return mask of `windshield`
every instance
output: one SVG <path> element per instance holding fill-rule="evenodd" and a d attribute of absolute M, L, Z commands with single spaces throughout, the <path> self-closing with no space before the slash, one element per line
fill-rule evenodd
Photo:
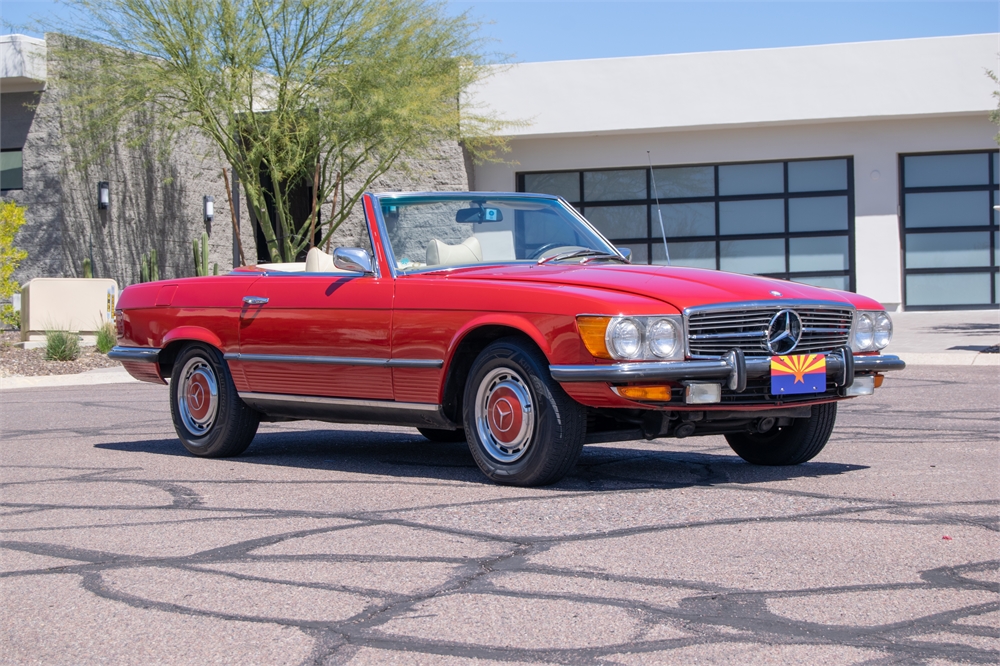
<path fill-rule="evenodd" d="M 480 195 L 471 193 L 467 196 L 404 195 L 379 197 L 380 206 L 397 269 L 403 272 L 466 265 L 523 262 L 621 260 L 613 247 L 564 203 L 556 199 L 495 195 Z"/>

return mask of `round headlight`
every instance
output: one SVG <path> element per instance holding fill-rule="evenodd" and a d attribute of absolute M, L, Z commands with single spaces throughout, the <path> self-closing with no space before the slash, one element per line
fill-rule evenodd
<path fill-rule="evenodd" d="M 893 326 L 890 318 L 886 313 L 882 312 L 876 315 L 874 323 L 874 344 L 876 348 L 881 350 L 887 346 L 892 339 Z"/>
<path fill-rule="evenodd" d="M 647 340 L 649 349 L 654 355 L 662 358 L 672 356 L 676 350 L 678 342 L 678 336 L 676 327 L 669 319 L 658 319 L 651 324 L 647 331 Z"/>
<path fill-rule="evenodd" d="M 637 322 L 631 319 L 621 319 L 612 323 L 608 331 L 607 337 L 608 345 L 614 355 L 620 358 L 633 358 L 639 355 L 642 345 L 642 338 L 641 331 Z"/>
<path fill-rule="evenodd" d="M 874 323 L 870 315 L 866 314 L 861 314 L 858 319 L 855 334 L 855 343 L 859 351 L 867 351 L 872 349 L 874 338 Z"/>

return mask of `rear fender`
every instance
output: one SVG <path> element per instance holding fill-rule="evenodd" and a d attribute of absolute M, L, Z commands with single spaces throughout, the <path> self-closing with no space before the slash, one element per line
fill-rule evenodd
<path fill-rule="evenodd" d="M 173 329 L 164 336 L 158 360 L 159 371 L 162 377 L 171 377 L 174 359 L 187 342 L 201 342 L 211 346 L 219 351 L 224 352 L 221 341 L 216 334 L 209 330 L 198 326 L 183 326 Z"/>
<path fill-rule="evenodd" d="M 203 342 L 212 346 L 222 351 L 222 345 L 221 341 L 216 334 L 209 330 L 202 327 L 194 326 L 181 326 L 173 329 L 163 337 L 162 346 L 166 347 L 172 342 L 185 340 Z"/>

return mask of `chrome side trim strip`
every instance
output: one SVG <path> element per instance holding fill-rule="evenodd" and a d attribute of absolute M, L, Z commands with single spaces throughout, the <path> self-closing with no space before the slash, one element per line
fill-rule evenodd
<path fill-rule="evenodd" d="M 440 410 L 440 405 L 427 403 L 407 403 L 392 401 L 337 398 L 318 396 L 309 396 L 248 392 L 239 392 L 240 398 L 248 402 L 263 401 L 274 404 L 306 404 L 396 410 L 401 410 L 436 413 Z"/>
<path fill-rule="evenodd" d="M 238 395 L 247 404 L 272 418 L 308 419 L 339 423 L 381 424 L 414 427 L 425 427 L 450 430 L 461 429 L 461 425 L 448 418 L 439 404 L 397 402 L 389 400 L 356 399 L 249 392 L 242 392 Z"/>
<path fill-rule="evenodd" d="M 387 359 L 356 357 L 334 357 L 328 356 L 294 355 L 253 354 L 241 353 L 228 353 L 223 356 L 228 361 L 315 364 L 356 366 L 369 366 L 395 368 L 438 369 L 443 367 L 444 360 L 439 359 Z"/>
<path fill-rule="evenodd" d="M 147 362 L 154 363 L 158 361 L 159 348 L 143 347 L 130 347 L 116 346 L 108 352 L 107 356 L 113 360 L 138 362 Z"/>
<path fill-rule="evenodd" d="M 666 362 L 620 363 L 605 365 L 568 365 L 550 366 L 550 372 L 553 379 L 560 382 L 613 382 L 617 383 L 635 381 L 702 379 L 728 379 L 733 375 L 734 367 L 726 359 Z M 905 369 L 905 363 L 896 356 L 881 355 L 877 356 L 853 356 L 855 372 L 884 372 Z M 746 359 L 746 374 L 750 378 L 766 377 L 770 372 L 770 357 Z M 837 354 L 826 354 L 827 372 L 839 376 L 844 362 Z"/>

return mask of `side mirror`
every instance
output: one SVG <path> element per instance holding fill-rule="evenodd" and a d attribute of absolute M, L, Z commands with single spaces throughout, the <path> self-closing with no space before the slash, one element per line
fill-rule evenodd
<path fill-rule="evenodd" d="M 632 252 L 630 248 L 624 247 L 615 248 L 619 251 L 618 252 L 622 254 L 628 263 L 632 263 Z"/>
<path fill-rule="evenodd" d="M 339 247 L 334 249 L 333 258 L 334 267 L 341 270 L 369 274 L 373 273 L 372 259 L 365 249 L 357 248 L 347 248 Z"/>

